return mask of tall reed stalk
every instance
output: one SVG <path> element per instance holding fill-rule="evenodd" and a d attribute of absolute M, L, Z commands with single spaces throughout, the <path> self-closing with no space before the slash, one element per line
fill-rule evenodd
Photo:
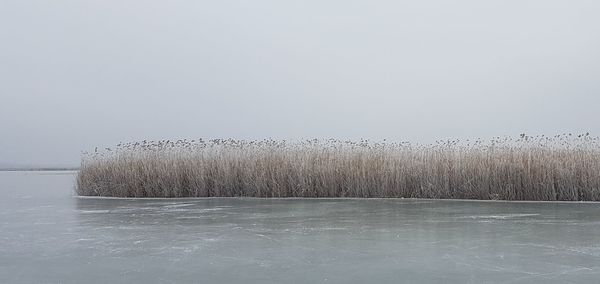
<path fill-rule="evenodd" d="M 95 151 L 83 157 L 77 180 L 77 194 L 84 196 L 139 197 L 360 197 L 477 199 L 599 201 L 600 197 L 600 150 L 598 138 L 591 137 L 587 134 L 574 136 L 566 134 L 552 137 L 522 135 L 518 139 L 496 138 L 489 141 L 446 141 L 428 145 L 363 141 L 313 140 L 297 142 L 275 141 L 212 140 L 146 141 L 118 145 L 114 150 Z"/>

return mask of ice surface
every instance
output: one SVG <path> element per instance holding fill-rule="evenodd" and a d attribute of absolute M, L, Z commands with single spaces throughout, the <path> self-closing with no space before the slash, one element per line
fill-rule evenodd
<path fill-rule="evenodd" d="M 78 198 L 73 196 L 74 174 L 43 174 L 31 172 L 4 172 L 0 177 L 0 283 L 128 283 L 132 282 L 258 283 L 600 283 L 600 203 L 537 203 L 374 199 L 155 199 L 150 200 Z"/>

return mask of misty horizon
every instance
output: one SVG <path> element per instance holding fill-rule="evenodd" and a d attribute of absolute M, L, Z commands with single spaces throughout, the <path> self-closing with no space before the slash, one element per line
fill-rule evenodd
<path fill-rule="evenodd" d="M 78 166 L 81 152 L 125 142 L 145 140 L 215 138 L 252 139 L 295 139 L 326 138 L 429 142 L 441 139 L 465 139 L 482 137 L 576 133 L 600 134 L 596 113 L 600 107 L 600 19 L 596 16 L 600 3 L 588 1 L 519 1 L 497 2 L 463 1 L 374 2 L 358 1 L 306 1 L 299 3 L 268 1 L 196 2 L 192 1 L 66 2 L 3 1 L 0 8 L 0 166 Z"/>

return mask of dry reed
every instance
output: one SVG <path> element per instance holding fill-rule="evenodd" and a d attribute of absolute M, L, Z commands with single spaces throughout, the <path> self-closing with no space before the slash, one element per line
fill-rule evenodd
<path fill-rule="evenodd" d="M 77 179 L 76 193 L 86 196 L 141 197 L 362 197 L 474 199 L 600 201 L 600 148 L 597 139 L 586 134 L 529 137 L 523 134 L 518 138 L 496 138 L 489 141 L 442 141 L 429 145 L 362 141 L 314 140 L 296 142 L 276 141 L 211 140 L 145 141 L 118 145 L 116 149 L 107 149 L 84 155 Z"/>

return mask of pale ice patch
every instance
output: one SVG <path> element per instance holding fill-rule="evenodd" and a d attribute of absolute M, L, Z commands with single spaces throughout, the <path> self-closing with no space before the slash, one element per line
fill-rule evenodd
<path fill-rule="evenodd" d="M 225 208 L 221 207 L 217 207 L 215 208 L 211 208 L 201 209 L 198 211 L 215 211 L 222 210 Z"/>
<path fill-rule="evenodd" d="M 76 239 L 75 242 L 79 242 L 90 241 L 94 241 L 97 239 L 89 238 L 78 238 L 80 239 Z"/>
<path fill-rule="evenodd" d="M 97 214 L 110 213 L 110 210 L 79 210 L 80 213 L 85 214 Z"/>
<path fill-rule="evenodd" d="M 165 208 L 176 208 L 192 206 L 195 204 L 192 203 L 185 203 L 181 204 L 173 204 L 162 206 Z"/>
<path fill-rule="evenodd" d="M 479 219 L 492 219 L 501 220 L 518 218 L 527 217 L 537 216 L 541 214 L 497 214 L 495 215 L 483 215 L 467 216 L 462 218 Z"/>

